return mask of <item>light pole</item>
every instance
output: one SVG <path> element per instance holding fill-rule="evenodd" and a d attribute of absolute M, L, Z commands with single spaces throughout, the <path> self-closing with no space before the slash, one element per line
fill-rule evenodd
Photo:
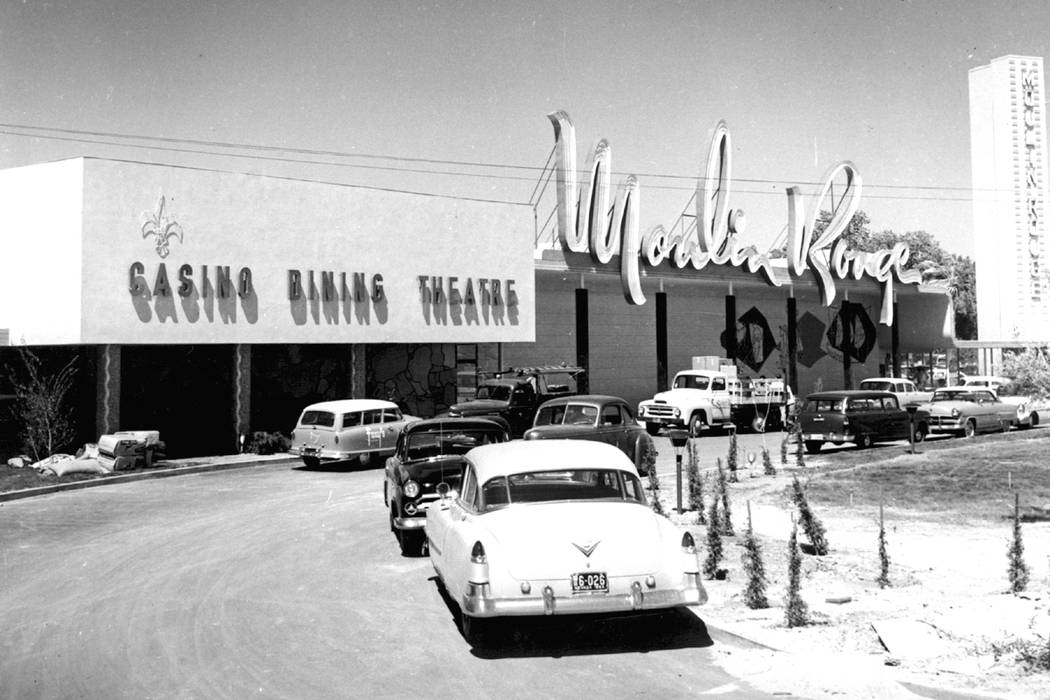
<path fill-rule="evenodd" d="M 682 504 L 682 458 L 689 435 L 688 431 L 679 429 L 670 429 L 668 434 L 675 452 L 676 464 L 676 490 L 677 502 L 676 510 L 680 515 L 683 511 Z"/>

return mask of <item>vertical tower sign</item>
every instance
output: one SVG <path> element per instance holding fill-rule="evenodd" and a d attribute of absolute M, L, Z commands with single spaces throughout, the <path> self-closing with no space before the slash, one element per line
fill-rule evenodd
<path fill-rule="evenodd" d="M 1043 58 L 1011 55 L 995 59 L 987 65 L 972 69 L 969 74 L 973 200 L 979 339 L 993 341 L 1044 341 L 1050 337 L 1050 309 L 1045 210 L 1047 198 L 1046 132 Z"/>

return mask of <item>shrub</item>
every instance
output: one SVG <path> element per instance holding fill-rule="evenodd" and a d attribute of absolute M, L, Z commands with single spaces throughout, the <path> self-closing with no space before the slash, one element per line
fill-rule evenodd
<path fill-rule="evenodd" d="M 801 428 L 801 424 L 797 424 L 794 431 L 795 447 L 795 461 L 797 467 L 802 468 L 806 466 L 805 461 L 804 439 Z"/>
<path fill-rule="evenodd" d="M 788 460 L 788 450 L 791 433 L 785 433 L 781 441 L 781 467 L 786 469 Z"/>
<path fill-rule="evenodd" d="M 689 496 L 689 509 L 697 513 L 697 523 L 706 524 L 703 501 L 703 485 L 698 463 L 699 459 L 694 442 L 691 438 L 687 444 L 687 469 Z"/>
<path fill-rule="evenodd" d="M 729 473 L 729 481 L 735 483 L 739 480 L 737 474 L 739 458 L 736 430 L 730 431 L 727 458 L 727 466 Z"/>
<path fill-rule="evenodd" d="M 729 492 L 727 484 L 726 474 L 720 458 L 717 458 L 717 483 L 718 491 L 715 495 L 715 499 L 720 498 L 722 502 L 722 510 L 720 527 L 722 534 L 729 536 L 734 536 L 734 531 L 731 518 L 731 508 Z"/>
<path fill-rule="evenodd" d="M 63 451 L 73 443 L 76 437 L 72 411 L 67 400 L 76 374 L 75 359 L 68 363 L 55 374 L 49 375 L 43 372 L 41 360 L 28 349 L 23 349 L 20 354 L 25 373 L 11 372 L 13 388 L 16 399 L 16 412 L 22 418 L 22 428 L 19 435 L 23 443 L 23 449 L 37 461 Z"/>
<path fill-rule="evenodd" d="M 703 567 L 704 574 L 709 579 L 714 579 L 717 574 L 719 564 L 723 557 L 720 522 L 718 494 L 714 494 L 709 507 L 707 521 L 707 555 Z"/>
<path fill-rule="evenodd" d="M 886 541 L 883 512 L 883 508 L 880 503 L 880 512 L 878 542 L 878 549 L 880 565 L 880 573 L 877 582 L 882 589 L 890 585 L 888 574 L 890 561 L 886 547 Z"/>
<path fill-rule="evenodd" d="M 801 484 L 796 475 L 793 479 L 793 499 L 798 509 L 800 518 L 803 528 L 817 555 L 826 555 L 828 551 L 828 544 L 826 539 L 824 526 L 811 510 Z"/>
<path fill-rule="evenodd" d="M 762 449 L 763 471 L 765 475 L 773 476 L 777 473 L 772 461 L 770 453 L 767 447 L 763 446 Z"/>
<path fill-rule="evenodd" d="M 267 455 L 285 452 L 291 447 L 291 441 L 280 432 L 273 432 L 269 433 L 262 431 L 255 431 L 250 441 L 246 447 L 246 451 L 261 455 Z"/>
<path fill-rule="evenodd" d="M 785 620 L 788 627 L 805 626 L 808 622 L 808 607 L 800 595 L 801 557 L 797 541 L 797 525 L 793 523 L 788 545 L 788 574 L 789 578 L 785 604 Z"/>
<path fill-rule="evenodd" d="M 763 609 L 769 607 L 765 592 L 767 583 L 764 570 L 760 544 L 754 534 L 750 517 L 749 516 L 742 555 L 742 564 L 747 580 L 747 585 L 744 592 L 746 604 L 752 609 Z"/>
<path fill-rule="evenodd" d="M 1026 590 L 1029 578 L 1029 570 L 1023 559 L 1024 551 L 1019 513 L 1019 495 L 1015 493 L 1015 505 L 1013 521 L 1013 535 L 1008 552 L 1009 567 L 1008 572 L 1008 577 L 1010 584 L 1010 591 L 1015 594 Z"/>

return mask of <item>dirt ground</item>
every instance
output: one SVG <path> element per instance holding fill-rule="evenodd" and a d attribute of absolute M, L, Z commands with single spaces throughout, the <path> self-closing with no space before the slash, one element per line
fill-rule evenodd
<path fill-rule="evenodd" d="M 890 587 L 879 588 L 878 511 L 811 503 L 812 509 L 825 526 L 831 552 L 825 556 L 803 555 L 801 594 L 809 609 L 811 625 L 788 629 L 784 619 L 784 600 L 787 588 L 787 543 L 795 510 L 785 494 L 795 473 L 802 482 L 823 460 L 815 458 L 802 470 L 779 470 L 777 476 L 743 476 L 730 488 L 735 536 L 722 540 L 728 579 L 705 581 L 710 598 L 699 614 L 718 626 L 783 652 L 779 655 L 762 649 L 722 653 L 721 663 L 762 690 L 814 697 L 909 697 L 908 691 L 893 681 L 954 689 L 970 696 L 1050 698 L 1050 671 L 1026 671 L 1009 646 L 1021 640 L 1050 640 L 1050 523 L 1024 523 L 1023 539 L 1030 580 L 1026 593 L 1008 594 L 1007 557 L 1013 522 L 945 526 L 916 514 L 885 511 Z M 746 580 L 740 561 L 749 500 L 754 530 L 761 544 L 770 608 L 759 610 L 748 609 L 743 596 Z M 672 519 L 684 525 L 695 523 L 695 513 L 671 514 Z M 692 527 L 704 557 L 705 527 Z"/>

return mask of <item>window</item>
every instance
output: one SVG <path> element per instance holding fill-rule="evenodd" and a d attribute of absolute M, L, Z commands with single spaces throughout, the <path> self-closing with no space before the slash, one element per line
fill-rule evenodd
<path fill-rule="evenodd" d="M 489 480 L 483 487 L 482 492 L 482 509 L 486 511 L 493 510 L 503 507 L 509 504 L 509 497 L 506 480 L 503 476 Z"/>
<path fill-rule="evenodd" d="M 708 378 L 703 376 L 687 375 L 679 375 L 675 378 L 673 388 L 679 389 L 684 388 L 700 389 L 703 390 L 708 388 L 709 384 Z"/>
<path fill-rule="evenodd" d="M 474 501 L 477 494 L 477 484 L 473 466 L 468 464 L 465 470 L 463 478 L 463 486 L 460 498 L 461 504 L 468 509 L 474 509 L 475 505 Z"/>
<path fill-rule="evenodd" d="M 711 387 L 712 391 L 722 391 L 726 390 L 726 380 L 723 378 L 714 378 L 711 383 Z"/>
<path fill-rule="evenodd" d="M 860 412 L 872 410 L 873 406 L 871 399 L 850 399 L 847 407 L 847 411 L 855 411 Z"/>
<path fill-rule="evenodd" d="M 342 414 L 342 426 L 344 429 L 361 425 L 362 420 L 362 416 L 360 412 L 352 412 Z"/>
<path fill-rule="evenodd" d="M 538 413 L 534 424 L 537 426 L 546 425 L 557 425 L 563 422 L 566 407 L 562 405 L 543 407 Z"/>
<path fill-rule="evenodd" d="M 602 424 L 612 425 L 617 426 L 622 425 L 623 421 L 619 405 L 614 404 L 605 406 L 602 411 L 602 416 L 601 420 Z"/>
<path fill-rule="evenodd" d="M 307 426 L 316 425 L 314 426 L 333 427 L 335 422 L 335 414 L 327 411 L 311 410 L 306 410 L 303 414 L 300 420 L 300 425 Z"/>
<path fill-rule="evenodd" d="M 598 414 L 597 407 L 586 405 L 571 404 L 566 407 L 563 423 L 575 425 L 595 425 Z"/>
<path fill-rule="evenodd" d="M 399 421 L 403 418 L 400 409 L 394 408 L 388 408 L 383 410 L 382 422 L 386 423 Z"/>
<path fill-rule="evenodd" d="M 383 422 L 383 409 L 374 409 L 362 412 L 362 424 L 367 425 L 378 424 Z"/>
<path fill-rule="evenodd" d="M 882 397 L 882 409 L 893 410 L 899 409 L 899 403 L 897 398 L 892 396 Z"/>
<path fill-rule="evenodd" d="M 610 500 L 646 503 L 638 478 L 620 470 L 604 469 L 582 469 L 574 470 L 538 471 L 514 474 L 507 477 L 507 495 L 510 503 L 536 503 L 560 501 L 595 500 Z"/>

